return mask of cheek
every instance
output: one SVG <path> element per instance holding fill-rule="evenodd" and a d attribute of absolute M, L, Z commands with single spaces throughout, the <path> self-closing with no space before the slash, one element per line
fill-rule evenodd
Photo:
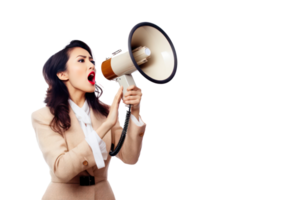
<path fill-rule="evenodd" d="M 84 76 L 85 75 L 83 70 L 79 68 L 75 68 L 73 72 L 74 72 L 74 77 L 80 80 L 82 80 Z"/>
<path fill-rule="evenodd" d="M 84 88 L 87 83 L 86 81 L 87 79 L 87 77 L 85 77 L 85 73 L 84 70 L 76 68 L 73 68 L 72 73 L 70 75 L 70 83 L 76 88 L 83 90 L 83 86 Z"/>

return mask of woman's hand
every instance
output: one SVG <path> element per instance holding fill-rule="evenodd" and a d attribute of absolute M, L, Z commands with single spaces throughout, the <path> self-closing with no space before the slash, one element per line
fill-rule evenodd
<path fill-rule="evenodd" d="M 122 102 L 126 104 L 130 104 L 132 105 L 131 108 L 133 109 L 137 109 L 139 108 L 142 95 L 141 89 L 135 86 L 136 85 L 132 85 L 127 88 L 127 91 L 122 99 L 124 101 Z"/>
<path fill-rule="evenodd" d="M 118 91 L 114 98 L 112 105 L 110 107 L 109 116 L 108 114 L 106 122 L 111 126 L 111 127 L 115 125 L 118 120 L 118 114 L 119 104 L 122 97 L 123 90 L 123 86 L 121 86 Z"/>

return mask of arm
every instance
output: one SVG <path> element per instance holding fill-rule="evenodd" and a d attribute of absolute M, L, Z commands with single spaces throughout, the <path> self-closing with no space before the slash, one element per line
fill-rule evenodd
<path fill-rule="evenodd" d="M 134 164 L 138 161 L 142 145 L 143 136 L 145 131 L 146 125 L 142 120 L 143 124 L 144 125 L 140 126 L 139 126 L 135 123 L 134 122 L 130 116 L 126 137 L 122 147 L 117 155 L 117 157 L 127 164 Z M 117 123 L 111 128 L 112 140 L 115 146 L 118 144 L 120 137 L 122 133 L 123 129 L 120 125 L 119 121 L 117 121 Z M 133 109 L 132 111 L 133 115 L 134 113 L 139 114 L 139 109 L 138 111 Z"/>
<path fill-rule="evenodd" d="M 66 182 L 70 180 L 79 173 L 95 165 L 95 161 L 92 150 L 85 139 L 74 148 L 69 151 L 65 142 L 65 139 L 59 133 L 55 132 L 50 128 L 48 119 L 47 121 L 42 112 L 34 111 L 31 116 L 32 124 L 35 131 L 36 137 L 39 147 L 41 150 L 44 158 L 50 169 L 55 176 L 62 181 Z"/>

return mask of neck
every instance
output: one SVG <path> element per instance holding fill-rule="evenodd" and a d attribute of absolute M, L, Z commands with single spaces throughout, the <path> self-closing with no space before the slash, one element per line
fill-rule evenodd
<path fill-rule="evenodd" d="M 79 90 L 74 88 L 75 87 L 68 87 L 70 98 L 73 102 L 81 108 L 81 106 L 82 108 L 86 99 L 85 98 L 85 92 Z"/>
<path fill-rule="evenodd" d="M 78 106 L 79 106 L 81 109 L 85 101 L 85 92 L 82 91 L 75 88 L 71 85 L 69 81 L 68 80 L 65 84 L 68 89 L 69 95 L 70 95 L 70 99 Z"/>

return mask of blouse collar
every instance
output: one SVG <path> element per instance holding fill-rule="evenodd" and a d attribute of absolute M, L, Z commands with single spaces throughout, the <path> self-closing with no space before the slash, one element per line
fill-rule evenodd
<path fill-rule="evenodd" d="M 76 108 L 81 109 L 86 113 L 87 113 L 88 116 L 90 116 L 90 110 L 86 99 L 82 107 L 81 108 L 74 102 L 69 98 L 68 101 L 71 105 L 71 108 L 73 106 L 74 107 L 78 107 Z"/>

